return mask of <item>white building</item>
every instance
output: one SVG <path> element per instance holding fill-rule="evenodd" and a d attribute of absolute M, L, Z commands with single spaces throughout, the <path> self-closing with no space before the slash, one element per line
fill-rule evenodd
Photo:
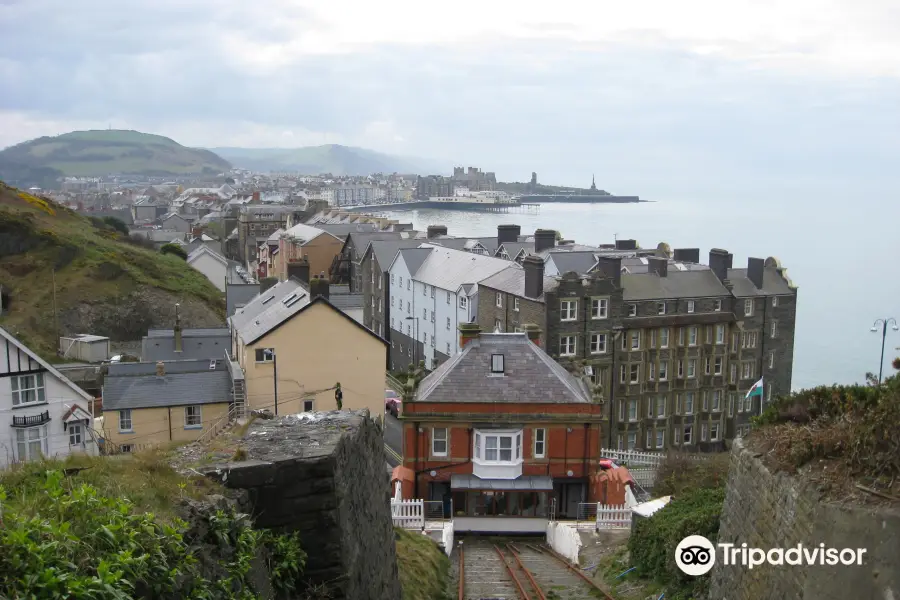
<path fill-rule="evenodd" d="M 199 271 L 205 276 L 219 289 L 224 292 L 226 288 L 226 277 L 228 266 L 228 262 L 226 258 L 205 245 L 201 245 L 187 256 L 187 264 Z"/>
<path fill-rule="evenodd" d="M 38 459 L 42 457 L 61 457 L 75 453 L 98 454 L 98 445 L 91 427 L 91 405 L 93 398 L 25 346 L 4 329 L 0 328 L 0 377 L 0 469 L 12 463 Z"/>
<path fill-rule="evenodd" d="M 510 266 L 510 262 L 500 259 L 423 243 L 420 247 L 399 250 L 389 269 L 392 341 L 391 356 L 395 369 L 404 368 L 410 361 L 425 360 L 426 368 L 432 369 L 435 357 L 443 362 L 460 351 L 457 325 L 476 321 L 478 282 Z M 414 348 L 410 341 L 414 339 L 421 345 Z"/>

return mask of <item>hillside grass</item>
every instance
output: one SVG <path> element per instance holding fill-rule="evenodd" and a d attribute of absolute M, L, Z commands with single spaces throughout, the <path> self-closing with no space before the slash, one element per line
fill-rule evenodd
<path fill-rule="evenodd" d="M 172 175 L 219 172 L 230 169 L 230 164 L 210 151 L 185 147 L 166 137 L 129 130 L 93 130 L 72 132 L 54 137 L 43 137 L 16 145 L 0 152 L 0 162 L 8 161 L 29 168 L 43 168 L 54 169 L 68 176 L 102 176 L 112 174 L 147 174 Z"/>
<path fill-rule="evenodd" d="M 173 470 L 163 449 L 155 449 L 135 453 L 110 456 L 71 455 L 62 460 L 57 459 L 22 463 L 0 472 L 0 485 L 6 490 L 7 498 L 4 504 L 4 511 L 12 510 L 30 517 L 38 516 L 49 507 L 50 500 L 43 492 L 43 478 L 48 471 L 61 470 L 71 473 L 65 478 L 65 486 L 88 484 L 96 488 L 102 496 L 128 498 L 138 512 L 150 512 L 165 521 L 170 521 L 175 517 L 174 508 L 180 498 L 200 499 L 212 493 L 219 493 L 222 489 L 219 484 L 209 478 L 198 476 L 191 478 L 184 477 Z"/>
<path fill-rule="evenodd" d="M 402 600 L 449 600 L 448 591 L 450 572 L 450 560 L 432 539 L 418 532 L 409 531 L 399 528 L 395 528 L 396 551 L 402 591 Z"/>
<path fill-rule="evenodd" d="M 82 302 L 114 301 L 142 287 L 161 289 L 179 296 L 198 299 L 223 316 L 224 304 L 221 292 L 204 276 L 176 256 L 166 255 L 127 243 L 121 233 L 102 223 L 95 223 L 73 211 L 4 184 L 0 182 L 0 282 L 11 299 L 10 310 L 0 321 L 3 326 L 17 328 L 23 341 L 44 356 L 55 356 L 56 344 L 53 314 L 53 280 L 55 276 L 56 304 L 60 313 Z"/>

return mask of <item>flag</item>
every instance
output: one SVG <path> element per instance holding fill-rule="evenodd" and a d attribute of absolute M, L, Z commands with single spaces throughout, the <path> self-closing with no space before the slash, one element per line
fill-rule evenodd
<path fill-rule="evenodd" d="M 762 399 L 763 393 L 763 378 L 761 377 L 757 382 L 753 384 L 746 394 L 745 399 L 754 396 L 760 396 Z"/>

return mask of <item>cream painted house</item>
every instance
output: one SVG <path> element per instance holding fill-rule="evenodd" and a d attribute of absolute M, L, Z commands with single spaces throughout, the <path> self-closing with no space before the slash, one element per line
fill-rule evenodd
<path fill-rule="evenodd" d="M 280 415 L 312 411 L 334 410 L 338 408 L 336 395 L 339 389 L 342 409 L 368 408 L 373 418 L 381 418 L 384 402 L 384 383 L 387 342 L 336 307 L 319 292 L 319 283 L 327 287 L 328 281 L 313 279 L 309 290 L 298 280 L 292 278 L 277 284 L 253 300 L 231 318 L 234 356 L 244 371 L 248 407 L 252 409 L 267 409 Z"/>
<path fill-rule="evenodd" d="M 112 449 L 127 452 L 174 442 L 194 441 L 228 413 L 231 401 L 231 380 L 224 358 L 224 348 L 222 359 L 203 359 L 134 363 L 111 363 L 103 385 L 103 401 L 104 405 L 103 428 L 104 439 L 112 444 Z"/>
<path fill-rule="evenodd" d="M 274 257 L 275 274 L 281 280 L 287 280 L 289 273 L 289 264 L 305 257 L 309 264 L 309 271 L 312 275 L 330 272 L 334 259 L 340 252 L 344 244 L 343 240 L 328 232 L 310 225 L 298 224 L 286 230 L 280 237 L 278 253 Z"/>

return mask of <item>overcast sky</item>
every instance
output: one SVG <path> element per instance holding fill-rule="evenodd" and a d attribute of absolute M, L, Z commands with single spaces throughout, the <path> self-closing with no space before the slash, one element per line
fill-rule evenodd
<path fill-rule="evenodd" d="M 341 143 L 449 163 L 463 162 L 494 170 L 505 180 L 526 180 L 535 169 L 543 182 L 575 184 L 597 172 L 598 183 L 664 179 L 790 178 L 796 183 L 826 175 L 851 181 L 895 171 L 900 145 L 900 4 L 894 0 L 741 0 L 519 1 L 325 0 L 0 0 L 0 148 L 39 136 L 91 128 L 127 128 L 166 135 L 186 145 L 267 147 Z"/>

